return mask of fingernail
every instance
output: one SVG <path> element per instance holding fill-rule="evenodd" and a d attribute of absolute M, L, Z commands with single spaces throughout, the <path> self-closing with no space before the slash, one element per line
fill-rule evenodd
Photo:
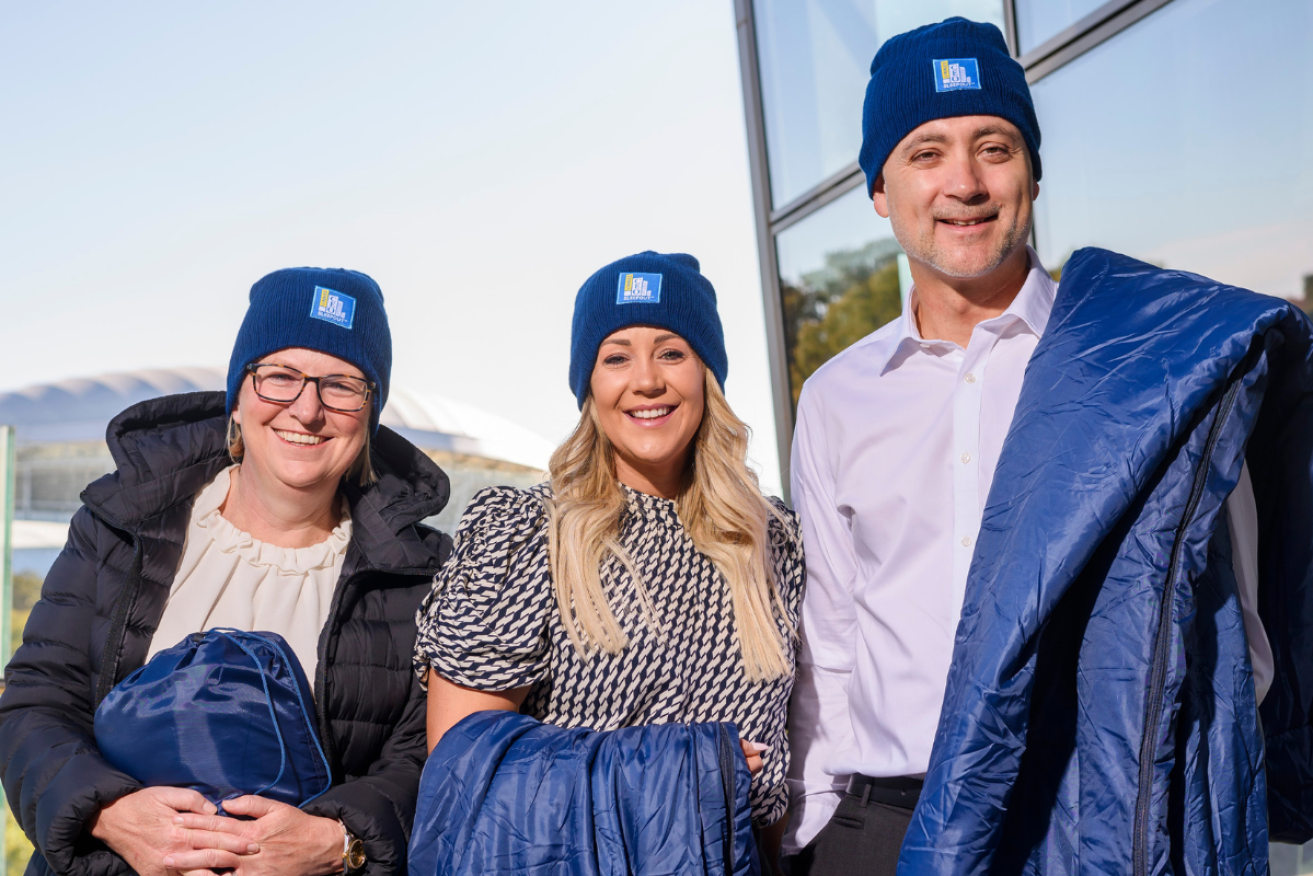
<path fill-rule="evenodd" d="M 175 863 L 175 859 L 171 856 L 167 856 L 163 861 L 163 865 L 167 868 L 172 869 Z"/>
<path fill-rule="evenodd" d="M 771 746 L 762 743 L 754 742 L 748 742 L 755 752 L 760 753 L 769 750 Z"/>
<path fill-rule="evenodd" d="M 251 843 L 247 845 L 247 854 L 253 854 L 259 852 L 260 848 L 257 844 Z"/>
<path fill-rule="evenodd" d="M 173 822 L 176 826 L 182 824 L 184 821 L 183 816 L 176 816 L 173 818 Z"/>

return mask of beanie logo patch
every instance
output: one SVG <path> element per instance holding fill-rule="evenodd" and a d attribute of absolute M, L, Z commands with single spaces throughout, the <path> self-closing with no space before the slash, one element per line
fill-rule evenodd
<path fill-rule="evenodd" d="M 663 275 L 659 273 L 620 273 L 616 304 L 647 303 L 659 303 Z"/>
<path fill-rule="evenodd" d="M 355 298 L 340 292 L 316 285 L 309 317 L 331 323 L 348 330 L 352 329 L 356 302 Z"/>
<path fill-rule="evenodd" d="M 961 59 L 937 59 L 933 61 L 935 88 L 938 93 L 962 90 L 981 90 L 977 58 L 963 58 Z"/>

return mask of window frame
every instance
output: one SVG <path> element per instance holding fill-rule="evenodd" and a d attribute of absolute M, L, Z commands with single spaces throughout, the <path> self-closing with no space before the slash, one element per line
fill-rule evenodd
<path fill-rule="evenodd" d="M 747 134 L 750 176 L 758 247 L 778 456 L 785 499 L 789 501 L 790 457 L 795 412 L 791 403 L 776 236 L 864 183 L 864 176 L 856 161 L 777 208 L 772 202 L 755 13 L 752 0 L 732 0 L 736 25 Z M 1173 0 L 1111 0 L 1025 54 L 1019 56 L 1015 0 L 1003 0 L 1006 39 L 1012 54 L 1024 68 L 1028 84 L 1034 84 L 1172 1 Z"/>

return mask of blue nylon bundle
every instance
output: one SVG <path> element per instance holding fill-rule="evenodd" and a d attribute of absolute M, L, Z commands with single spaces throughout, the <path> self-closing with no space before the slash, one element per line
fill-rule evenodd
<path fill-rule="evenodd" d="M 178 644 L 159 653 L 113 688 L 96 710 L 94 724 L 96 742 L 106 761 L 147 786 L 173 786 L 194 789 L 217 806 L 234 797 L 253 794 L 300 807 L 331 787 L 331 771 L 315 729 L 310 688 L 303 669 L 281 636 L 267 632 L 252 633 L 219 628 L 189 636 Z"/>

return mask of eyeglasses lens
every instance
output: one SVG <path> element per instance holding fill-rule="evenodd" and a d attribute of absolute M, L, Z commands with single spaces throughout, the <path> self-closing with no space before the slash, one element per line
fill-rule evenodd
<path fill-rule="evenodd" d="M 321 403 L 326 407 L 345 412 L 353 412 L 362 409 L 368 397 L 368 383 L 362 379 L 343 375 L 330 375 L 318 378 L 308 378 L 295 369 L 266 366 L 255 366 L 252 370 L 256 393 L 266 400 L 279 403 L 291 403 L 298 398 L 307 379 L 315 382 Z"/>

